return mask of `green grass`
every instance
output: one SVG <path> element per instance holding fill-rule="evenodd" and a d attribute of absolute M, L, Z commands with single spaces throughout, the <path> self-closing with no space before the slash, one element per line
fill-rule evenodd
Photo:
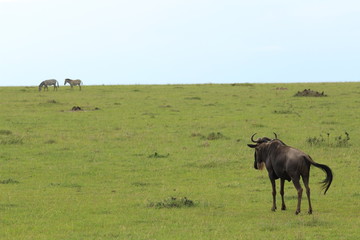
<path fill-rule="evenodd" d="M 360 234 L 359 226 L 360 222 L 359 147 L 360 134 L 359 125 L 360 83 L 316 83 L 312 84 L 270 84 L 119 86 L 84 86 L 82 91 L 74 91 L 62 86 L 58 91 L 38 92 L 37 87 L 0 87 L 0 239 L 242 239 L 357 239 Z M 301 215 L 295 216 L 296 192 L 291 182 L 285 184 L 287 211 L 271 212 L 271 187 L 266 171 L 256 171 L 253 167 L 253 150 L 247 147 L 251 135 L 256 132 L 261 136 L 273 137 L 273 131 L 286 143 L 310 154 L 315 161 L 330 166 L 334 173 L 334 181 L 327 194 L 323 196 L 318 183 L 326 177 L 321 170 L 312 167 L 310 181 L 314 214 L 307 215 L 307 200 L 303 197 Z M 295 93 L 309 88 L 320 92 L 324 91 L 327 97 L 294 97 Z M 80 106 L 82 111 L 71 111 L 74 106 Z M 186 205 L 186 201 L 192 201 L 191 207 Z M 345 131 L 350 139 L 346 141 Z"/>

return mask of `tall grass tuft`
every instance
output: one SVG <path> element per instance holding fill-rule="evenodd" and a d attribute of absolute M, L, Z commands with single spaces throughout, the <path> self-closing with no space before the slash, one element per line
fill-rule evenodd
<path fill-rule="evenodd" d="M 0 138 L 0 144 L 3 145 L 14 145 L 21 144 L 25 143 L 23 141 L 23 137 L 17 136 L 8 136 L 10 137 Z"/>

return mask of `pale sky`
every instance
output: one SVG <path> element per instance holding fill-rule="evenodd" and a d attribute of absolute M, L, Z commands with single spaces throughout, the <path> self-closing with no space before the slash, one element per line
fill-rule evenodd
<path fill-rule="evenodd" d="M 56 78 L 62 86 L 65 78 L 80 79 L 87 85 L 150 84 L 166 84 L 272 82 L 331 82 L 360 81 L 360 0 L 220 0 L 216 1 L 210 0 L 0 0 L 0 86 L 37 86 L 43 80 Z"/>

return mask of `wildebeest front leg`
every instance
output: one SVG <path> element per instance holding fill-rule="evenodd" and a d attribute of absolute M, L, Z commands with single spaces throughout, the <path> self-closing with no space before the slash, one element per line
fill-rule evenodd
<path fill-rule="evenodd" d="M 270 179 L 272 186 L 272 191 L 273 201 L 273 205 L 271 210 L 274 211 L 277 209 L 276 204 L 276 190 L 275 179 Z"/>
<path fill-rule="evenodd" d="M 300 213 L 301 202 L 303 189 L 302 188 L 299 181 L 300 180 L 298 176 L 297 178 L 293 178 L 292 180 L 295 187 L 297 191 L 298 195 L 298 201 L 297 208 L 295 213 L 296 215 Z"/>
<path fill-rule="evenodd" d="M 284 189 L 285 179 L 281 179 L 280 182 L 281 180 L 280 192 L 282 199 L 282 206 L 281 210 L 286 210 L 286 206 L 284 200 Z"/>

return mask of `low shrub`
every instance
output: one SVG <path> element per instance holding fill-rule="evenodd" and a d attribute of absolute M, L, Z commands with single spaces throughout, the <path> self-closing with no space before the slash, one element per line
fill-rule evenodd
<path fill-rule="evenodd" d="M 148 207 L 159 209 L 166 208 L 178 208 L 187 207 L 191 207 L 195 206 L 195 205 L 194 201 L 191 200 L 186 198 L 186 197 L 179 198 L 175 197 L 170 197 L 158 202 L 150 202 L 148 205 Z"/>
<path fill-rule="evenodd" d="M 0 184 L 17 184 L 20 182 L 18 181 L 10 178 L 5 180 L 0 180 Z"/>
<path fill-rule="evenodd" d="M 192 133 L 191 137 L 199 137 L 204 140 L 211 140 L 209 141 L 223 139 L 229 139 L 220 132 L 212 132 L 207 135 L 205 135 L 198 133 Z"/>
<path fill-rule="evenodd" d="M 218 133 L 212 132 L 205 138 L 208 140 L 215 140 L 227 138 L 220 132 L 216 132 Z"/>
<path fill-rule="evenodd" d="M 312 146 L 320 146 L 339 147 L 347 147 L 352 145 L 349 142 L 350 138 L 349 133 L 345 131 L 345 136 L 341 135 L 337 136 L 333 138 L 330 138 L 330 133 L 326 133 L 327 137 L 326 138 L 321 134 L 317 137 L 308 137 L 305 142 Z"/>
<path fill-rule="evenodd" d="M 147 157 L 150 158 L 167 158 L 170 154 L 169 153 L 165 155 L 158 154 L 156 151 L 154 154 L 151 154 Z"/>
<path fill-rule="evenodd" d="M 12 131 L 8 130 L 0 130 L 0 135 L 11 135 L 12 133 Z"/>

